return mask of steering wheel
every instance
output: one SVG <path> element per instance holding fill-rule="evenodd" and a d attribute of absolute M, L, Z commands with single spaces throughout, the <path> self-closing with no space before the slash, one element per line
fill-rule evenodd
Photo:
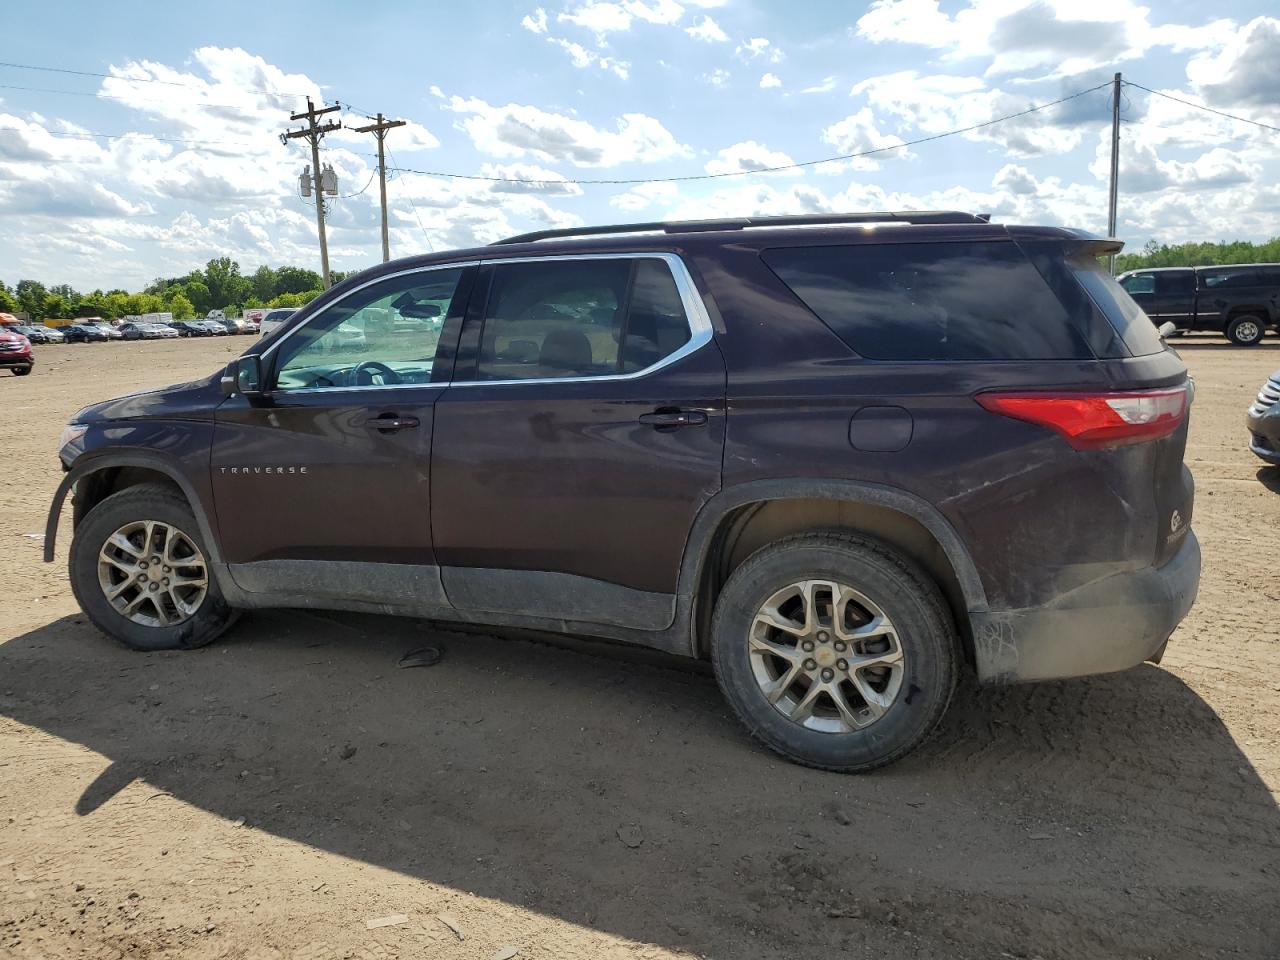
<path fill-rule="evenodd" d="M 349 378 L 356 386 L 396 384 L 402 382 L 399 376 L 392 368 L 381 362 L 374 360 L 367 360 L 357 364 L 352 368 Z"/>

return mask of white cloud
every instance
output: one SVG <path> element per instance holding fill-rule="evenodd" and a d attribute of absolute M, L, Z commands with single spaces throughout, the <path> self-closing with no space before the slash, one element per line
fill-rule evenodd
<path fill-rule="evenodd" d="M 557 19 L 592 31 L 601 37 L 612 32 L 624 32 L 631 29 L 633 21 L 638 20 L 653 24 L 668 25 L 678 22 L 683 14 L 684 8 L 674 0 L 621 0 L 617 3 L 606 0 L 588 0 L 566 13 L 559 14 Z"/>
<path fill-rule="evenodd" d="M 727 42 L 729 37 L 710 15 L 706 15 L 697 25 L 686 28 L 685 32 L 695 39 L 707 42 Z"/>
<path fill-rule="evenodd" d="M 538 6 L 533 14 L 524 16 L 521 21 L 521 26 L 525 29 L 536 34 L 545 34 L 548 30 L 548 19 L 547 14 L 544 8 Z"/>
<path fill-rule="evenodd" d="M 1257 182 L 1261 172 L 1261 166 L 1231 150 L 1220 147 L 1213 148 L 1189 161 L 1162 159 L 1153 145 L 1144 139 L 1122 138 L 1120 154 L 1120 189 L 1126 196 L 1173 190 L 1179 193 L 1200 193 Z M 1108 183 L 1110 166 L 1110 135 L 1102 134 L 1099 139 L 1090 171 L 1100 183 Z"/>
<path fill-rule="evenodd" d="M 700 75 L 700 79 L 716 87 L 723 87 L 729 80 L 731 76 L 729 72 L 722 68 L 715 68 L 711 72 Z"/>
<path fill-rule="evenodd" d="M 1158 45 L 1180 50 L 1214 47 L 1222 41 L 1222 21 L 1203 28 L 1151 24 L 1149 8 L 1134 0 L 970 0 L 952 16 L 942 11 L 939 0 L 876 0 L 855 26 L 858 36 L 876 43 L 893 42 L 920 45 L 947 51 L 949 59 L 989 58 L 988 74 L 1013 73 L 1047 68 L 1052 76 L 1069 76 L 1139 57 Z"/>
<path fill-rule="evenodd" d="M 638 185 L 627 191 L 610 197 L 609 203 L 624 210 L 635 211 L 664 202 L 671 202 L 678 196 L 679 190 L 676 184 L 668 182 L 651 182 Z"/>
<path fill-rule="evenodd" d="M 885 151 L 873 157 L 857 157 L 847 162 L 853 169 L 866 170 L 878 169 L 879 160 L 891 157 L 905 157 L 911 155 L 905 150 L 888 150 L 903 143 L 901 138 L 878 131 L 871 109 L 866 106 L 857 112 L 823 129 L 822 139 L 842 154 L 851 154 L 877 150 Z"/>
<path fill-rule="evenodd" d="M 563 174 L 541 167 L 525 164 L 498 164 L 486 163 L 481 166 L 481 175 L 488 177 L 504 178 L 505 182 L 495 182 L 489 187 L 493 192 L 502 193 L 538 194 L 546 196 L 582 196 L 583 188 L 577 184 L 569 182 Z"/>
<path fill-rule="evenodd" d="M 658 120 L 643 114 L 625 113 L 616 122 L 614 130 L 599 128 L 585 121 L 542 110 L 533 106 L 511 103 L 495 106 L 477 98 L 466 99 L 454 96 L 449 100 L 449 109 L 465 117 L 460 124 L 480 152 L 496 157 L 515 158 L 531 155 L 546 162 L 561 160 L 582 167 L 608 167 L 629 162 L 654 162 L 671 158 L 693 156 L 690 148 L 678 142 Z"/>
<path fill-rule="evenodd" d="M 771 43 L 769 39 L 762 37 L 757 37 L 749 39 L 738 45 L 735 52 L 746 61 L 760 58 L 772 63 L 777 63 L 784 59 L 784 55 L 782 51 Z"/>
<path fill-rule="evenodd" d="M 834 76 L 827 76 L 824 80 L 817 84 L 803 88 L 800 92 L 804 94 L 819 94 L 829 92 L 835 89 L 837 85 L 837 78 Z"/>
<path fill-rule="evenodd" d="M 765 89 L 781 87 L 782 83 L 781 79 L 775 74 L 771 73 L 766 73 L 761 78 L 759 85 L 760 88 Z"/>
<path fill-rule="evenodd" d="M 626 80 L 629 76 L 630 66 L 629 62 L 603 55 L 587 49 L 578 43 L 561 38 L 548 37 L 549 41 L 565 50 L 574 66 L 580 69 L 594 66 L 612 72 L 620 78 Z"/>
<path fill-rule="evenodd" d="M 869 104 L 877 113 L 891 115 L 929 135 L 973 126 L 1024 111 L 1037 104 L 1029 97 L 990 87 L 980 78 L 945 74 L 921 75 L 915 71 L 909 70 L 862 80 L 851 89 L 852 96 L 865 95 Z M 1101 124 L 1105 115 L 1104 92 L 1098 91 L 1093 101 L 1086 98 L 964 133 L 965 140 L 993 142 L 1020 156 L 1066 152 L 1079 146 L 1085 134 L 1087 120 L 1095 119 Z"/>
<path fill-rule="evenodd" d="M 705 169 L 708 174 L 722 174 L 756 172 L 790 165 L 794 162 L 790 156 L 783 152 L 771 150 L 753 139 L 734 144 L 719 151 L 716 158 L 706 162 Z M 797 171 L 785 171 L 793 174 Z"/>
<path fill-rule="evenodd" d="M 1269 17 L 1258 17 L 1228 36 L 1220 52 L 1199 54 L 1188 63 L 1187 76 L 1208 103 L 1219 106 L 1248 107 L 1266 117 L 1276 117 L 1280 108 L 1280 73 L 1274 66 L 1280 62 L 1280 20 Z"/>

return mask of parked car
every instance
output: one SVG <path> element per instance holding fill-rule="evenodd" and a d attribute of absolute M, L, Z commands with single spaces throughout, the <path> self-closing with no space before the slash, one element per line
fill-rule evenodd
<path fill-rule="evenodd" d="M 246 323 L 241 317 L 229 317 L 217 322 L 221 323 L 228 334 L 235 335 L 243 334 L 248 332 Z"/>
<path fill-rule="evenodd" d="M 228 330 L 223 321 L 205 319 L 192 322 L 206 330 L 209 335 L 218 336 L 228 335 Z"/>
<path fill-rule="evenodd" d="M 48 513 L 44 559 L 52 560 L 64 497 L 76 489 L 69 580 L 90 621 L 123 644 L 146 650 L 204 646 L 230 626 L 238 609 L 278 606 L 352 609 L 579 633 L 710 659 L 726 700 L 755 736 L 788 759 L 845 772 L 891 763 L 921 743 L 944 715 L 965 659 L 984 683 L 1031 681 L 1118 670 L 1161 657 L 1168 637 L 1195 600 L 1200 568 L 1191 477 L 1183 462 L 1190 402 L 1186 366 L 1098 261 L 1122 245 L 1068 229 L 995 225 L 967 213 L 933 212 L 789 217 L 548 230 L 479 249 L 438 253 L 377 266 L 317 298 L 290 327 L 204 380 L 88 406 L 68 425 L 59 454 L 67 472 Z M 346 323 L 366 332 L 360 352 L 341 350 L 327 335 Z"/>
<path fill-rule="evenodd" d="M 177 332 L 180 336 L 185 337 L 200 336 L 200 337 L 212 335 L 208 329 L 203 326 L 201 321 L 188 320 L 184 321 L 174 321 L 168 325 Z"/>
<path fill-rule="evenodd" d="M 1170 321 L 1179 333 L 1200 330 L 1221 332 L 1235 344 L 1251 346 L 1261 342 L 1267 328 L 1275 329 L 1280 321 L 1280 263 L 1184 268 L 1153 268 L 1127 272 L 1118 277 L 1120 284 L 1144 310 L 1156 326 Z"/>
<path fill-rule="evenodd" d="M 62 328 L 67 343 L 108 342 L 111 338 L 107 330 L 100 326 L 93 324 L 81 324 L 77 323 L 68 325 Z"/>
<path fill-rule="evenodd" d="M 257 335 L 260 331 L 260 320 L 245 317 L 243 321 L 243 328 L 240 332 L 247 334 L 252 334 Z"/>
<path fill-rule="evenodd" d="M 163 323 L 146 323 L 136 322 L 123 324 L 120 328 L 120 333 L 125 340 L 151 339 L 160 339 L 177 337 L 179 333 Z"/>
<path fill-rule="evenodd" d="M 1255 400 L 1247 411 L 1246 424 L 1251 438 L 1250 450 L 1269 464 L 1280 465 L 1280 370 L 1276 370 L 1262 386 Z"/>
<path fill-rule="evenodd" d="M 227 318 L 224 311 L 220 309 L 215 309 L 207 312 L 205 320 L 222 322 Z"/>
<path fill-rule="evenodd" d="M 260 335 L 266 336 L 272 333 L 285 322 L 298 312 L 297 308 L 277 308 L 267 313 L 260 322 Z"/>
<path fill-rule="evenodd" d="M 119 329 L 109 321 L 99 318 L 79 321 L 82 325 L 91 326 L 104 332 L 109 340 L 122 340 L 123 336 Z"/>
<path fill-rule="evenodd" d="M 6 329 L 26 336 L 31 343 L 36 344 L 62 343 L 66 340 L 61 331 L 46 327 L 20 324 L 10 326 Z"/>
<path fill-rule="evenodd" d="M 15 331 L 10 326 L 1 326 L 0 331 L 0 368 L 9 369 L 15 376 L 24 376 L 30 373 L 34 366 L 35 360 L 30 341 L 22 334 Z"/>

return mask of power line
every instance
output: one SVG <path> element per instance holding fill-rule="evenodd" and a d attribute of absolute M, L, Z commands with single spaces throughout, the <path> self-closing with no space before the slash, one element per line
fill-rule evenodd
<path fill-rule="evenodd" d="M 1274 132 L 1280 132 L 1280 127 L 1232 114 L 1158 91 L 1130 81 L 1125 81 L 1126 84 L 1148 93 L 1180 104 L 1211 113 L 1236 121 L 1250 124 Z"/>
<path fill-rule="evenodd" d="M 173 86 L 195 88 L 208 87 L 207 83 L 196 83 L 166 80 L 152 77 L 132 77 L 91 71 L 87 71 L 65 68 L 0 61 L 0 67 L 6 67 L 64 74 L 117 80 L 127 82 L 147 82 Z M 273 90 L 265 88 L 248 88 L 258 92 L 278 96 L 295 98 L 309 96 L 305 93 L 293 93 Z"/>
<path fill-rule="evenodd" d="M 434 248 L 430 240 L 429 234 L 422 222 L 420 215 L 411 195 L 407 194 L 405 196 L 409 203 L 424 237 L 426 243 L 430 252 L 434 253 Z M 393 153 L 388 147 L 387 152 L 391 157 L 392 163 L 397 165 L 393 169 L 399 170 L 398 162 Z"/>
<path fill-rule="evenodd" d="M 785 171 L 862 158 L 890 151 L 903 149 L 973 131 L 1018 118 L 1067 102 L 1111 86 L 1112 80 L 1102 84 L 1040 105 L 972 125 L 895 144 L 853 153 L 806 161 L 747 170 L 695 175 L 617 179 L 560 179 L 540 180 L 421 170 L 396 167 L 401 173 L 490 182 L 536 185 L 634 185 L 648 183 L 668 183 L 713 180 Z"/>
<path fill-rule="evenodd" d="M 153 99 L 124 97 L 92 91 L 79 91 L 8 84 L 0 84 L 0 89 L 25 91 L 88 97 L 120 101 L 129 104 L 140 103 L 170 103 L 166 101 Z M 245 108 L 243 104 L 237 105 L 199 101 L 195 106 L 237 110 Z"/>

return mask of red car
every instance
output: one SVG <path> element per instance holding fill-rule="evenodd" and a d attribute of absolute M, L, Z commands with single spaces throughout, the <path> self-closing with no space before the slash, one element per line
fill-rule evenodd
<path fill-rule="evenodd" d="M 24 376 L 30 373 L 34 365 L 34 357 L 30 342 L 25 336 L 11 331 L 4 327 L 0 327 L 0 368 L 9 368 L 16 376 Z"/>

